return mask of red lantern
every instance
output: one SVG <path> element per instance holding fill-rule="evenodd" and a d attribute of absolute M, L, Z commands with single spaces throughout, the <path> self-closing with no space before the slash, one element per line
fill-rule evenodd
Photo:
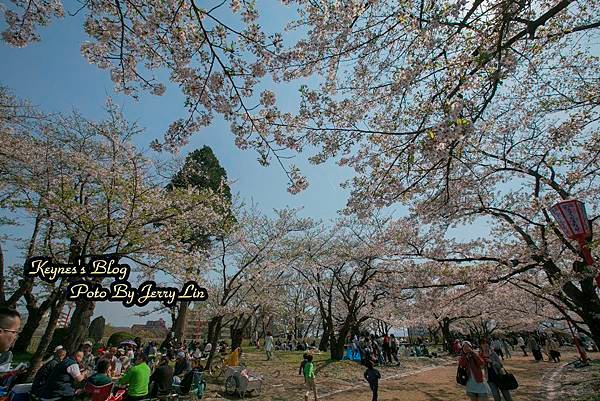
<path fill-rule="evenodd" d="M 592 236 L 591 227 L 586 212 L 584 203 L 576 200 L 567 200 L 559 202 L 550 208 L 550 211 L 554 217 L 564 235 L 570 239 L 577 240 L 579 244 L 585 260 L 588 265 L 592 265 L 594 261 L 592 257 L 590 249 L 586 246 L 586 240 Z M 600 274 L 596 280 L 600 287 Z"/>

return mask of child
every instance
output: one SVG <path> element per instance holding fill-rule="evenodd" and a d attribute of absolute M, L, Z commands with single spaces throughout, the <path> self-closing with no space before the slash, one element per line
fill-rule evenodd
<path fill-rule="evenodd" d="M 380 372 L 376 369 L 375 369 L 372 361 L 368 361 L 366 365 L 367 367 L 364 373 L 365 378 L 368 382 L 373 393 L 372 401 L 378 401 L 378 382 L 381 377 Z"/>
<path fill-rule="evenodd" d="M 305 401 L 308 401 L 308 398 L 311 391 L 314 393 L 314 400 L 318 401 L 316 385 L 315 384 L 315 370 L 313 362 L 313 356 L 309 354 L 306 354 L 306 361 L 304 365 L 304 377 L 306 385 L 307 390 L 304 397 Z"/>
<path fill-rule="evenodd" d="M 303 360 L 300 365 L 299 372 L 300 375 L 303 375 L 304 373 L 304 367 L 307 361 L 307 359 L 308 353 L 304 353 L 303 356 Z"/>

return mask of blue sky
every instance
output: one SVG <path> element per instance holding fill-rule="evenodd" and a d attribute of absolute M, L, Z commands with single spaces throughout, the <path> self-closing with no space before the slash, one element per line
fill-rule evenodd
<path fill-rule="evenodd" d="M 88 38 L 82 28 L 83 15 L 54 21 L 41 31 L 42 41 L 21 49 L 12 48 L 0 41 L 0 84 L 9 88 L 20 98 L 27 99 L 45 112 L 69 112 L 76 109 L 89 119 L 101 119 L 104 115 L 103 109 L 107 96 L 111 96 L 121 106 L 127 119 L 138 123 L 146 129 L 146 134 L 135 141 L 140 147 L 148 149 L 148 145 L 153 138 L 161 138 L 170 122 L 185 114 L 183 99 L 178 87 L 167 83 L 167 92 L 162 96 L 142 95 L 139 101 L 115 94 L 108 72 L 91 65 L 80 55 L 80 44 Z M 339 183 L 351 176 L 351 170 L 341 168 L 332 163 L 319 166 L 310 166 L 306 161 L 307 154 L 296 157 L 293 163 L 299 166 L 310 181 L 309 189 L 298 195 L 292 195 L 287 192 L 287 177 L 276 163 L 266 168 L 259 165 L 256 152 L 236 149 L 228 125 L 221 118 L 216 118 L 213 124 L 191 139 L 189 144 L 180 151 L 183 156 L 194 149 L 207 145 L 211 147 L 226 170 L 232 183 L 232 191 L 238 194 L 246 203 L 255 202 L 266 213 L 286 206 L 303 208 L 302 215 L 324 219 L 335 218 L 338 210 L 344 206 L 348 193 L 339 187 Z M 126 309 L 118 304 L 105 303 L 97 304 L 96 314 L 110 315 L 109 321 L 116 325 L 129 325 L 146 319 L 131 316 L 136 309 Z M 5 250 L 6 265 L 20 263 L 21 250 L 16 249 L 14 242 L 3 243 Z M 0 228 L 0 235 L 27 235 L 29 229 L 28 222 L 23 218 L 21 228 Z M 280 6 L 269 10 L 270 14 L 263 15 L 262 21 L 286 21 Z M 67 1 L 66 10 L 73 11 L 77 6 Z M 279 92 L 279 99 L 286 103 L 285 93 Z M 0 30 L 4 29 L 3 19 L 0 23 Z M 274 15 L 272 10 L 278 10 L 279 15 Z M 296 102 L 291 97 L 288 102 Z"/>

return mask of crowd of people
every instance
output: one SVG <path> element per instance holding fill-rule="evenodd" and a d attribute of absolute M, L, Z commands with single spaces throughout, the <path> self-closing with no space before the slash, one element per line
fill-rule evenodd
<path fill-rule="evenodd" d="M 86 342 L 70 356 L 62 346 L 55 347 L 53 356 L 38 370 L 32 384 L 31 393 L 34 399 L 45 401 L 70 401 L 74 399 L 84 400 L 87 393 L 94 394 L 95 388 L 113 384 L 118 388 L 126 388 L 124 400 L 129 401 L 166 396 L 174 392 L 176 386 L 178 394 L 185 394 L 190 391 L 195 373 L 203 371 L 201 360 L 191 357 L 189 353 L 179 350 L 172 359 L 168 354 L 150 353 L 155 350 L 151 346 L 142 351 L 132 345 L 128 350 L 111 347 L 107 349 L 100 347 L 95 356 L 91 351 L 93 344 Z"/>
<path fill-rule="evenodd" d="M 533 333 L 528 336 L 526 341 L 522 336 L 499 338 L 501 337 L 492 337 L 490 344 L 502 360 L 506 358 L 511 358 L 513 352 L 515 352 L 516 348 L 520 349 L 524 356 L 528 356 L 528 350 L 537 362 L 544 360 L 543 354 L 545 354 L 548 360 L 554 362 L 560 362 L 560 348 L 561 344 L 558 338 L 550 334 L 544 333 Z M 462 351 L 461 340 L 455 339 L 452 345 L 452 352 L 456 355 L 460 355 Z"/>

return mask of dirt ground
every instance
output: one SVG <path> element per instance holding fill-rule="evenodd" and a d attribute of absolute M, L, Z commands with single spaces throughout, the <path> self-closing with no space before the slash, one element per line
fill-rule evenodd
<path fill-rule="evenodd" d="M 389 401 L 450 401 L 467 400 L 464 388 L 455 382 L 456 366 L 456 358 L 402 358 L 402 366 L 384 367 L 380 369 L 382 376 L 379 387 L 379 399 Z M 561 395 L 561 380 L 570 380 L 564 373 L 570 369 L 564 365 L 576 358 L 574 352 L 563 352 L 562 363 L 534 362 L 531 356 L 525 357 L 512 354 L 514 358 L 505 360 L 505 366 L 518 380 L 519 388 L 512 393 L 515 401 L 567 401 Z M 263 375 L 265 384 L 261 395 L 245 396 L 249 400 L 280 401 L 303 400 L 304 388 L 302 376 L 298 374 L 298 367 L 302 357 L 302 353 L 283 352 L 275 355 L 276 361 L 265 362 L 263 353 L 249 353 L 245 355 L 246 365 L 254 372 Z M 363 368 L 356 363 L 347 361 L 334 363 L 327 360 L 328 354 L 315 355 L 317 370 L 317 384 L 319 399 L 335 401 L 371 401 L 371 393 L 362 376 Z M 223 394 L 222 380 L 210 380 L 206 400 L 234 399 Z"/>

